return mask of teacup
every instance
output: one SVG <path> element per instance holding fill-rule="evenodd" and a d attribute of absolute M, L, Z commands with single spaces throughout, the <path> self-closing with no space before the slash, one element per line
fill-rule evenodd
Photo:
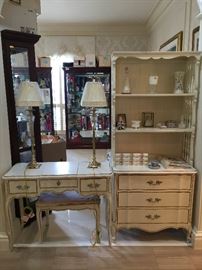
<path fill-rule="evenodd" d="M 136 129 L 139 128 L 140 128 L 141 121 L 139 120 L 132 120 L 131 123 L 131 127 Z"/>

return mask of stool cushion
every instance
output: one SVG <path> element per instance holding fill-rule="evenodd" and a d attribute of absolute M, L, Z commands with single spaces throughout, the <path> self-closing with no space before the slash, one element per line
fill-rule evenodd
<path fill-rule="evenodd" d="M 38 200 L 36 204 L 39 206 L 51 205 L 58 206 L 63 205 L 90 204 L 98 204 L 100 203 L 100 199 L 98 195 L 81 195 L 78 193 L 74 191 L 70 191 L 66 192 L 60 193 L 47 192 L 41 193 Z"/>

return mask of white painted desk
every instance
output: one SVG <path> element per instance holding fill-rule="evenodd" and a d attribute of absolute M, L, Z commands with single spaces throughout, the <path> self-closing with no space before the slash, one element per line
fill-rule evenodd
<path fill-rule="evenodd" d="M 108 235 L 109 245 L 111 245 L 111 235 L 112 197 L 111 193 L 112 177 L 112 171 L 108 162 L 102 162 L 101 167 L 95 169 L 87 168 L 89 162 L 42 162 L 40 168 L 36 169 L 27 169 L 27 163 L 19 163 L 14 165 L 2 178 L 5 185 L 5 197 L 7 230 L 10 247 L 12 250 L 15 239 L 13 228 L 11 210 L 11 202 L 14 198 L 31 197 L 39 196 L 41 192 L 51 191 L 54 192 L 62 192 L 70 190 L 76 191 L 83 195 L 92 194 L 103 195 L 106 199 L 106 222 L 108 229 Z"/>

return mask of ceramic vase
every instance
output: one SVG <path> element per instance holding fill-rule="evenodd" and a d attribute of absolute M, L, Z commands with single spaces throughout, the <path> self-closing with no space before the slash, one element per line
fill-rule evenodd
<path fill-rule="evenodd" d="M 181 71 L 177 71 L 177 73 L 176 71 L 174 75 L 175 79 L 175 87 L 174 92 L 177 94 L 184 93 L 184 78 L 185 72 Z"/>

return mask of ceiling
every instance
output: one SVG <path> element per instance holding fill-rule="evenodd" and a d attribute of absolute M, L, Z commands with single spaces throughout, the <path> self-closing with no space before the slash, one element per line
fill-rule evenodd
<path fill-rule="evenodd" d="M 41 15 L 38 16 L 38 23 L 40 27 L 40 25 L 57 24 L 108 24 L 112 25 L 117 24 L 146 24 L 150 17 L 161 0 L 41 0 Z"/>

